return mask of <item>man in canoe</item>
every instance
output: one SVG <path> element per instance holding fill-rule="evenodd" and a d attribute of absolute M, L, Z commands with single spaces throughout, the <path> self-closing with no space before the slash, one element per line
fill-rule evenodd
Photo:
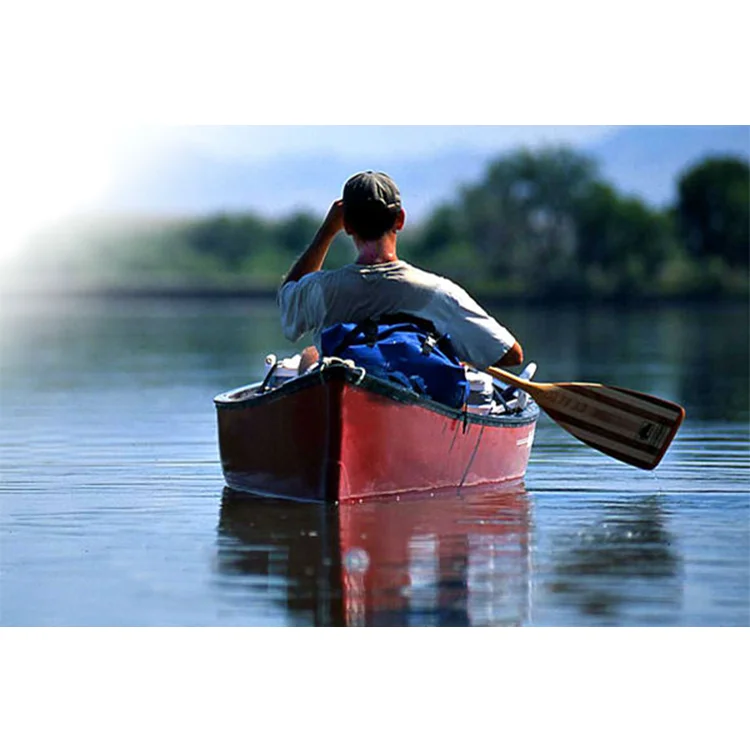
<path fill-rule="evenodd" d="M 491 365 L 502 367 L 517 365 L 523 362 L 522 348 L 511 333 L 477 304 L 466 291 L 450 280 L 417 268 L 397 257 L 397 236 L 404 226 L 405 214 L 397 186 L 389 176 L 381 172 L 366 171 L 356 174 L 346 182 L 341 199 L 334 201 L 310 245 L 286 275 L 278 294 L 283 332 L 293 342 L 311 331 L 316 345 L 303 350 L 300 372 L 304 372 L 319 356 L 321 331 L 336 323 L 357 323 L 387 315 L 405 314 L 429 321 L 441 335 L 448 334 L 457 357 L 481 370 Z M 334 270 L 320 270 L 333 239 L 343 229 L 352 239 L 359 254 L 355 262 Z"/>

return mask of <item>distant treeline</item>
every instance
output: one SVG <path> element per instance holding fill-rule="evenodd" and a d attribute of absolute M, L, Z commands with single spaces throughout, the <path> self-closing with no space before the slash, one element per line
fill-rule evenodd
<path fill-rule="evenodd" d="M 518 151 L 493 161 L 480 181 L 462 188 L 452 201 L 440 206 L 415 227 L 408 225 L 408 195 L 404 195 L 408 226 L 399 239 L 400 257 L 453 279 L 483 298 L 612 300 L 747 297 L 750 214 L 750 169 L 746 161 L 733 157 L 711 157 L 691 167 L 678 178 L 676 203 L 663 211 L 622 193 L 602 178 L 595 161 L 569 148 Z M 181 289 L 268 291 L 275 289 L 291 263 L 309 245 L 327 206 L 319 214 L 297 213 L 280 220 L 270 220 L 251 213 L 224 214 L 198 218 L 166 220 L 148 219 L 93 220 L 59 227 L 37 237 L 26 253 L 27 265 L 70 288 Z M 326 268 L 352 261 L 354 254 L 350 239 L 341 235 L 330 250 Z"/>

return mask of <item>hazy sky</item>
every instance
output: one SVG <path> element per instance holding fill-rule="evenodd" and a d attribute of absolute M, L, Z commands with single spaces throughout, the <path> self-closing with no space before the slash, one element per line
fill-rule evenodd
<path fill-rule="evenodd" d="M 612 126 L 367 126 L 300 126 L 197 126 L 141 130 L 122 134 L 126 145 L 143 150 L 186 147 L 213 154 L 243 159 L 253 159 L 286 154 L 325 153 L 340 156 L 419 156 L 451 149 L 465 149 L 479 151 L 498 151 L 517 146 L 536 146 L 544 143 L 565 141 L 574 145 L 590 144 L 606 137 L 619 128 Z"/>
<path fill-rule="evenodd" d="M 511 149 L 563 143 L 589 152 L 617 137 L 626 129 L 620 126 L 449 126 L 445 125 L 385 126 L 272 126 L 244 125 L 108 127 L 100 123 L 74 123 L 47 118 L 32 125 L 18 124 L 0 145 L 5 216 L 0 237 L 0 258 L 16 253 L 26 237 L 44 225 L 66 215 L 108 209 L 175 214 L 221 210 L 251 209 L 274 215 L 298 208 L 319 210 L 339 190 L 347 172 L 362 168 L 393 170 L 407 160 L 413 166 L 403 174 L 402 188 L 412 193 L 411 216 L 415 219 L 463 182 L 476 179 L 485 159 Z M 620 188 L 663 201 L 671 196 L 675 164 L 665 162 L 667 148 L 652 138 L 643 142 L 649 153 L 615 152 Z M 437 156 L 451 155 L 452 164 L 440 166 Z M 340 173 L 324 167 L 340 162 Z M 185 170 L 174 172 L 174 165 L 187 165 Z M 286 172 L 283 157 L 291 158 Z"/>
<path fill-rule="evenodd" d="M 16 253 L 25 238 L 38 227 L 65 215 L 95 208 L 112 187 L 131 173 L 158 171 L 169 157 L 205 155 L 231 162 L 249 162 L 282 156 L 312 155 L 345 158 L 355 156 L 364 160 L 388 157 L 423 157 L 453 149 L 483 153 L 499 151 L 516 146 L 565 141 L 574 145 L 590 144 L 609 135 L 614 128 L 603 127 L 433 126 L 155 126 L 123 127 L 94 122 L 76 122 L 45 118 L 31 125 L 15 123 L 0 142 L 5 201 L 5 217 L 0 244 L 0 257 Z"/>

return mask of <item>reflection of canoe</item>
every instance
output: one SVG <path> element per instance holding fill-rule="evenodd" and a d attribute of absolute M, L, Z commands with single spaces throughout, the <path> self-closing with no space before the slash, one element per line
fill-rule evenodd
<path fill-rule="evenodd" d="M 524 477 L 539 411 L 532 401 L 518 412 L 490 415 L 451 409 L 403 388 L 343 365 L 335 365 L 293 379 L 263 394 L 259 383 L 216 396 L 220 452 L 226 484 L 232 489 L 283 498 L 355 501 L 370 497 L 446 488 L 498 485 Z"/>
<path fill-rule="evenodd" d="M 531 621 L 529 539 L 531 504 L 522 484 L 497 492 L 477 490 L 449 491 L 377 499 L 361 504 L 292 503 L 272 498 L 255 497 L 225 489 L 221 508 L 217 571 L 234 604 L 252 611 L 283 611 L 290 624 L 341 625 L 490 625 L 523 625 Z"/>

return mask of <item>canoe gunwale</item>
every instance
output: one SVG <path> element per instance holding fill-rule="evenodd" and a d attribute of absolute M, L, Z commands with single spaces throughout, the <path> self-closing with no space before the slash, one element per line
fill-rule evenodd
<path fill-rule="evenodd" d="M 404 404 L 417 406 L 457 420 L 464 420 L 468 424 L 473 424 L 497 427 L 517 427 L 537 422 L 541 410 L 531 398 L 521 411 L 493 416 L 450 407 L 392 383 L 351 368 L 343 364 L 333 364 L 325 368 L 294 378 L 280 386 L 263 394 L 258 394 L 253 391 L 260 386 L 260 382 L 239 387 L 215 396 L 214 401 L 217 411 L 230 410 L 244 410 L 258 408 L 298 392 L 324 383 L 337 382 L 344 382 L 355 388 L 359 388 L 388 398 Z M 247 396 L 238 398 L 231 395 L 246 392 Z"/>

